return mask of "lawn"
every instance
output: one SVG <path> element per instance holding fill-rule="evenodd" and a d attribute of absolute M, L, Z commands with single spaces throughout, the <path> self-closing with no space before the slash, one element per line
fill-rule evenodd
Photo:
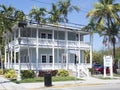
<path fill-rule="evenodd" d="M 10 80 L 16 83 L 27 83 L 40 82 L 44 82 L 44 77 L 36 77 L 34 78 L 27 78 L 23 79 L 20 81 L 19 82 L 15 80 Z M 53 82 L 58 81 L 67 81 L 80 80 L 84 80 L 82 79 L 81 79 L 73 77 L 68 76 L 66 77 L 54 76 L 53 78 L 52 76 L 52 81 L 55 81 Z"/>

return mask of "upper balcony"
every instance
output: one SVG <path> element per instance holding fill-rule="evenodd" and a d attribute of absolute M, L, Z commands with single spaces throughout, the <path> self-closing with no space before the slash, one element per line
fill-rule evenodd
<path fill-rule="evenodd" d="M 67 47 L 72 49 L 73 48 L 90 48 L 90 43 L 82 41 L 78 42 L 80 41 L 75 41 L 69 40 L 65 41 L 67 40 L 60 40 L 54 39 L 56 40 L 50 39 L 45 39 L 39 38 L 38 41 L 38 46 L 41 46 L 49 48 L 49 47 L 53 47 L 53 46 L 57 48 L 57 47 L 62 48 L 66 48 Z M 25 37 L 21 37 L 21 41 L 20 45 L 23 46 L 36 46 L 37 44 L 37 39 L 36 38 L 32 38 L 28 37 L 30 38 Z M 15 40 L 11 42 L 10 43 L 9 45 L 10 47 L 19 45 L 17 38 L 16 40 Z"/>

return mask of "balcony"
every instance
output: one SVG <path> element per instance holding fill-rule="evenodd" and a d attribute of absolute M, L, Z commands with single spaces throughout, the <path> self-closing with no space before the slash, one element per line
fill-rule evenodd
<path fill-rule="evenodd" d="M 67 46 L 69 46 L 67 47 L 72 49 L 73 48 L 90 48 L 90 43 L 85 42 L 81 41 L 82 42 L 76 41 L 72 41 L 68 40 L 67 42 L 64 40 L 56 40 L 55 38 L 54 42 L 52 39 L 41 39 L 41 37 L 38 41 L 38 46 L 40 46 L 47 47 L 45 46 L 49 47 L 53 47 L 51 46 L 63 48 Z M 36 38 L 33 38 L 21 37 L 21 45 L 27 45 L 32 46 L 36 46 L 37 42 Z M 17 39 L 13 41 L 9 44 L 9 48 L 10 47 L 15 45 L 16 47 L 18 44 L 18 40 Z"/>

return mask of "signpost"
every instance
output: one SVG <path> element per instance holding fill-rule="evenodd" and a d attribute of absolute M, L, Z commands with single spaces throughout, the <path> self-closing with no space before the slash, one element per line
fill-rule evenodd
<path fill-rule="evenodd" d="M 106 74 L 106 68 L 109 67 L 110 72 L 110 76 L 112 79 L 113 75 L 113 60 L 111 55 L 107 56 L 104 56 L 103 60 L 104 58 L 104 77 L 108 77 Z"/>

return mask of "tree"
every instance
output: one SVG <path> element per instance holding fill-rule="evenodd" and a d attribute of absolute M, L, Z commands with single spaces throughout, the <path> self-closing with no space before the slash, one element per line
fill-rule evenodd
<path fill-rule="evenodd" d="M 73 6 L 70 1 L 71 0 L 66 0 L 62 1 L 64 0 L 59 0 L 58 3 L 58 7 L 60 11 L 61 15 L 62 14 L 64 21 L 64 22 L 68 22 L 68 18 L 67 17 L 69 12 L 72 12 L 74 10 L 78 12 L 79 10 L 80 9 L 76 6 Z"/>
<path fill-rule="evenodd" d="M 11 20 L 14 14 L 15 10 L 15 8 L 11 6 L 7 7 L 4 5 L 0 5 L 0 10 L 1 8 L 0 13 L 1 16 L 0 21 L 1 24 L 0 27 L 2 35 L 4 31 L 5 33 L 8 29 L 8 31 L 12 31 L 11 27 L 15 24 L 11 21 Z"/>
<path fill-rule="evenodd" d="M 16 10 L 14 14 L 14 17 L 15 21 L 19 22 L 20 21 L 26 21 L 26 16 L 24 12 L 20 10 Z"/>
<path fill-rule="evenodd" d="M 31 19 L 32 19 L 39 24 L 41 23 L 45 23 L 46 21 L 45 17 L 46 13 L 46 9 L 45 8 L 41 8 L 37 9 L 36 7 L 32 7 L 34 8 L 30 11 L 29 15 Z"/>
<path fill-rule="evenodd" d="M 63 21 L 61 17 L 61 15 L 60 11 L 57 6 L 53 3 L 52 4 L 52 8 L 50 12 L 49 11 L 50 16 L 48 20 L 49 20 L 50 23 L 54 23 L 57 24 Z"/>
<path fill-rule="evenodd" d="M 95 27 L 97 28 L 96 31 L 97 32 L 102 36 L 103 36 L 107 37 L 109 41 L 113 44 L 113 48 L 115 48 L 112 50 L 115 50 L 116 36 L 118 35 L 119 29 L 115 27 L 118 27 L 120 24 L 119 16 L 118 12 L 120 11 L 120 3 L 115 3 L 115 0 L 99 0 L 99 2 L 96 2 L 94 5 L 94 9 L 89 12 L 88 11 L 87 17 L 91 17 L 90 21 L 95 23 Z M 115 57 L 115 51 L 112 52 L 114 52 L 113 57 Z"/>

